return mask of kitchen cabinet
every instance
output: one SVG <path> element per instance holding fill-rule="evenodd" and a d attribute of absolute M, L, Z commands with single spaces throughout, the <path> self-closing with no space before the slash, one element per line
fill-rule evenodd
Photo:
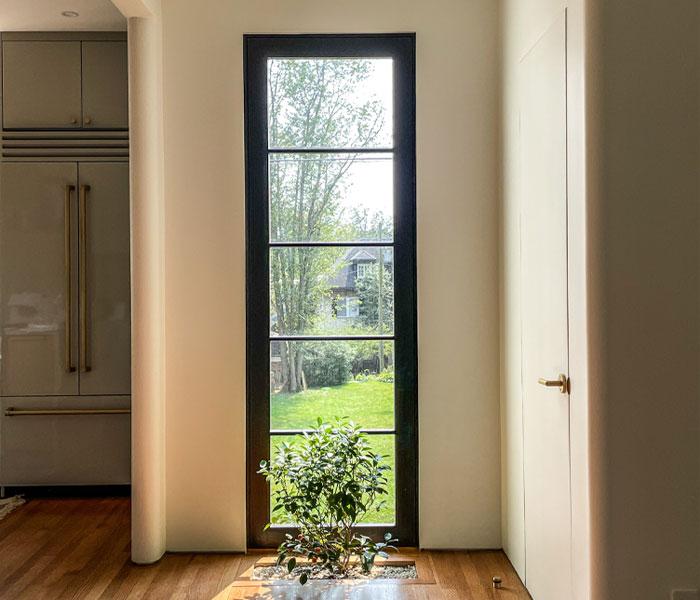
<path fill-rule="evenodd" d="M 3 124 L 5 129 L 124 129 L 128 128 L 127 57 L 127 43 L 120 40 L 21 40 L 11 39 L 2 42 Z"/>
<path fill-rule="evenodd" d="M 77 128 L 81 126 L 81 43 L 77 41 L 7 41 L 2 44 L 3 70 L 3 120 L 5 128 Z"/>
<path fill-rule="evenodd" d="M 83 41 L 82 46 L 82 78 L 83 124 L 85 128 L 105 129 L 128 128 L 127 53 L 126 42 L 110 41 Z"/>

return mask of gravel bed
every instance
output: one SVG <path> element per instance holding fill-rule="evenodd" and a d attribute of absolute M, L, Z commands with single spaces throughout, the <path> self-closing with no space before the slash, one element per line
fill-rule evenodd
<path fill-rule="evenodd" d="M 354 567 L 349 570 L 346 576 L 341 576 L 332 573 L 326 569 L 322 570 L 317 570 L 309 573 L 309 580 L 351 579 L 356 580 L 389 579 L 413 579 L 417 578 L 417 572 L 415 566 L 376 566 L 368 573 L 364 573 L 360 567 Z M 299 577 L 304 569 L 297 567 L 290 574 L 285 566 L 273 566 L 265 567 L 262 566 L 254 568 L 251 580 L 291 580 Z"/>

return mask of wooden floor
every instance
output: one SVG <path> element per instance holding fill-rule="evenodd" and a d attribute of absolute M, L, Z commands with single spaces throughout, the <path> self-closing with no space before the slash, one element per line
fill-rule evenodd
<path fill-rule="evenodd" d="M 125 599 L 268 600 L 276 599 L 299 600 L 323 599 L 330 600 L 433 600 L 530 599 L 504 554 L 498 551 L 478 552 L 422 552 L 421 556 L 430 567 L 436 584 L 393 584 L 365 583 L 352 585 L 313 583 L 303 586 L 243 585 L 236 581 L 261 555 L 209 554 L 168 554 L 157 565 L 135 566 L 129 560 L 130 528 L 129 501 L 125 498 L 101 498 L 63 499 L 49 498 L 29 501 L 0 522 L 0 598 L 18 600 L 85 598 Z M 493 591 L 491 581 L 494 574 L 503 577 L 503 589 Z"/>

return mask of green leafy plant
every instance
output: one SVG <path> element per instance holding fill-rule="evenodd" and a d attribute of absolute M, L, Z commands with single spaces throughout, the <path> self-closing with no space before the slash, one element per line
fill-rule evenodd
<path fill-rule="evenodd" d="M 394 383 L 395 378 L 394 370 L 392 366 L 390 369 L 386 369 L 377 375 L 377 381 L 384 383 Z"/>
<path fill-rule="evenodd" d="M 309 387 L 327 387 L 341 385 L 351 379 L 352 351 L 346 342 L 323 341 L 325 342 L 308 342 L 304 344 L 303 353 L 303 359 L 304 371 Z"/>
<path fill-rule="evenodd" d="M 374 381 L 384 383 L 393 383 L 395 379 L 393 367 L 385 369 L 379 373 L 374 374 L 366 370 L 363 371 L 354 376 L 354 382 L 364 383 L 370 381 Z"/>
<path fill-rule="evenodd" d="M 295 441 L 282 443 L 271 461 L 262 461 L 258 472 L 273 484 L 273 512 L 284 511 L 299 528 L 298 536 L 287 535 L 278 549 L 278 565 L 286 565 L 290 573 L 297 569 L 300 583 L 304 584 L 313 573 L 323 571 L 336 578 L 346 577 L 353 566 L 353 556 L 364 573 L 371 570 L 377 556 L 387 557 L 387 550 L 394 549 L 395 540 L 388 532 L 381 543 L 357 532 L 357 524 L 372 508 L 380 508 L 386 502 L 380 497 L 387 493 L 387 472 L 390 468 L 381 456 L 373 452 L 367 438 L 355 424 L 338 420 L 333 424 L 325 424 L 319 417 L 317 428 L 301 436 Z"/>

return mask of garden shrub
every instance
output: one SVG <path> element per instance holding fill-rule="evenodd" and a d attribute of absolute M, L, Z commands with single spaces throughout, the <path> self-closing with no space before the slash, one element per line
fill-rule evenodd
<path fill-rule="evenodd" d="M 376 376 L 377 381 L 385 383 L 393 383 L 395 379 L 394 372 L 393 368 L 389 368 L 384 370 Z"/>
<path fill-rule="evenodd" d="M 351 377 L 351 369 L 353 357 L 352 351 L 345 342 L 314 342 L 305 344 L 304 353 L 303 369 L 308 387 L 327 387 L 341 385 L 347 382 Z"/>

